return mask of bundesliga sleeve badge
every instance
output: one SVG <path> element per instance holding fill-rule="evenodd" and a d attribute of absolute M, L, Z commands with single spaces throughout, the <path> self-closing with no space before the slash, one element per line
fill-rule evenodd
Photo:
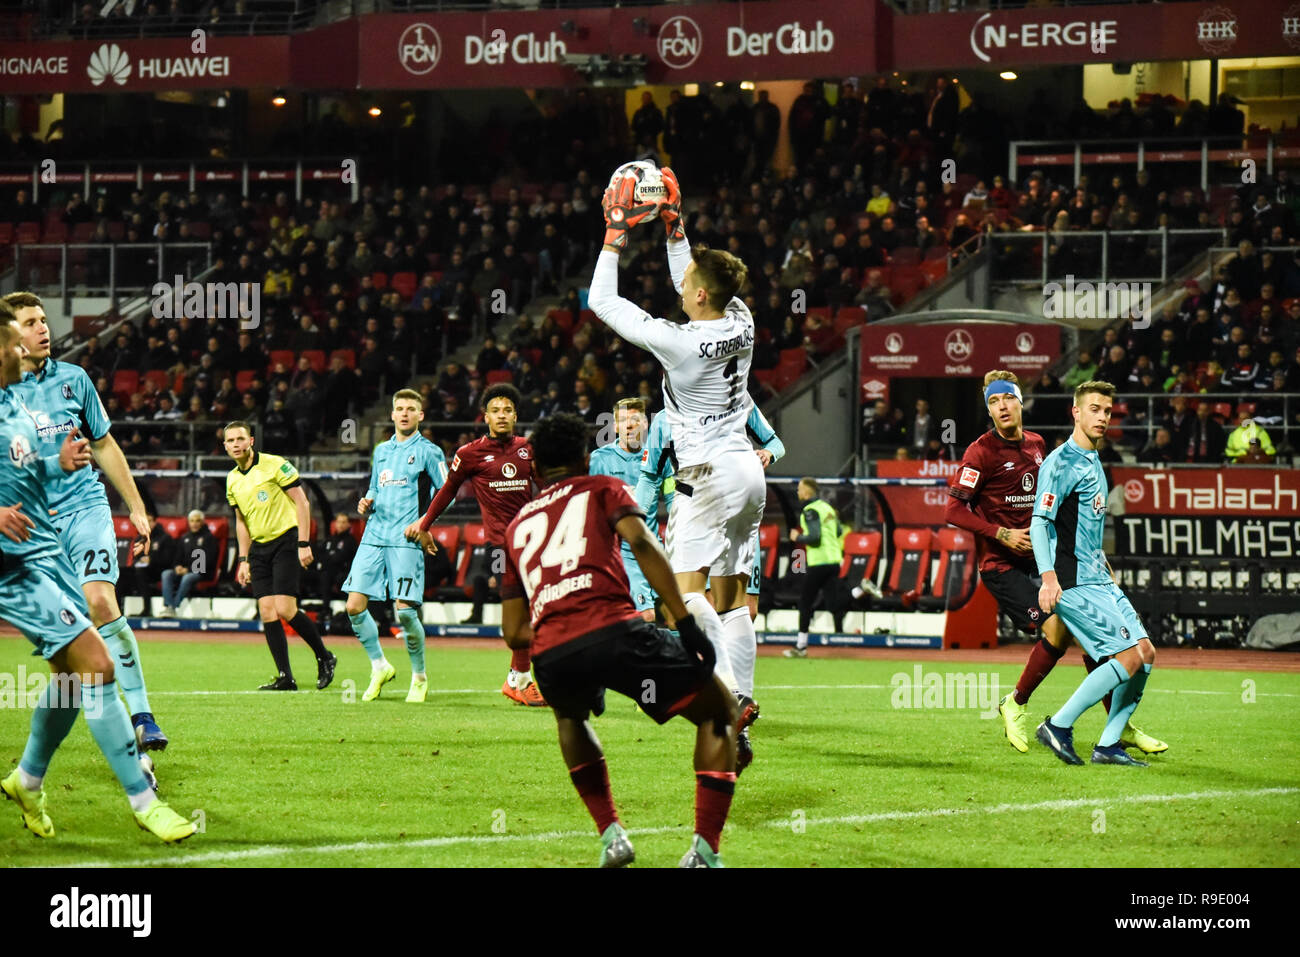
<path fill-rule="evenodd" d="M 963 467 L 957 484 L 973 489 L 977 486 L 980 474 L 978 470 L 968 467 Z"/>

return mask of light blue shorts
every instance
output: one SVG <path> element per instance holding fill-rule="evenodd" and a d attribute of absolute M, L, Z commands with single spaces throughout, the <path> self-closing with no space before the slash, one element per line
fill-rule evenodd
<path fill-rule="evenodd" d="M 1119 653 L 1133 646 L 1148 634 L 1129 600 L 1115 584 L 1081 584 L 1065 590 L 1054 610 L 1090 657 L 1096 660 Z"/>
<path fill-rule="evenodd" d="M 81 584 L 94 581 L 105 581 L 116 584 L 119 577 L 116 534 L 109 505 L 101 503 L 90 507 L 70 512 L 62 512 L 51 519 L 58 533 L 66 554 Z"/>
<path fill-rule="evenodd" d="M 35 653 L 48 660 L 84 632 L 93 629 L 79 582 L 62 554 L 28 560 L 19 567 L 0 574 L 0 616 L 22 632 L 35 647 Z"/>
<path fill-rule="evenodd" d="M 624 567 L 629 581 L 630 593 L 638 612 L 655 609 L 656 596 L 634 557 L 625 551 L 621 551 Z"/>
<path fill-rule="evenodd" d="M 343 589 L 345 593 L 358 592 L 374 600 L 392 600 L 414 605 L 420 605 L 423 599 L 425 562 L 423 551 L 417 547 L 379 546 L 363 543 L 359 546 Z"/>

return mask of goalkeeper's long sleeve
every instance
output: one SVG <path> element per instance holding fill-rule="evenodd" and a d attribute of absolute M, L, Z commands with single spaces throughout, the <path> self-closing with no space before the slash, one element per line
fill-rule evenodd
<path fill-rule="evenodd" d="M 672 282 L 677 293 L 681 294 L 685 270 L 692 260 L 690 242 L 686 239 L 683 226 L 683 238 L 679 240 L 666 240 L 667 256 Z"/>
<path fill-rule="evenodd" d="M 695 347 L 692 339 L 682 333 L 682 327 L 665 319 L 655 318 L 618 294 L 618 254 L 606 249 L 599 254 L 588 296 L 588 304 L 598 318 L 624 339 L 651 352 L 667 369 L 691 356 Z"/>

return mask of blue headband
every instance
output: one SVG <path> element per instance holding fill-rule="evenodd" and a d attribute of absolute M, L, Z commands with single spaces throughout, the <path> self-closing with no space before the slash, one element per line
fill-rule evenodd
<path fill-rule="evenodd" d="M 1013 395 L 1019 401 L 1023 404 L 1023 399 L 1021 391 L 1018 385 L 1008 380 L 993 380 L 986 388 L 984 393 L 986 406 L 989 400 L 993 395 L 1005 393 Z"/>

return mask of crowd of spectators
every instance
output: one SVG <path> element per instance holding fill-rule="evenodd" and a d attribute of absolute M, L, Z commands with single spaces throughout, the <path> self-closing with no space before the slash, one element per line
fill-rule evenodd
<path fill-rule="evenodd" d="M 215 320 L 153 318 L 104 342 L 92 340 L 79 358 L 99 384 L 111 414 L 128 419 L 211 421 L 236 415 L 257 420 L 280 447 L 301 452 L 382 395 L 415 380 L 426 396 L 426 423 L 447 444 L 462 439 L 484 386 L 507 376 L 526 394 L 525 421 L 563 409 L 595 418 L 623 395 L 643 395 L 657 410 L 660 373 L 652 359 L 589 320 L 579 287 L 599 242 L 605 170 L 635 149 L 672 160 L 687 193 L 687 224 L 691 239 L 733 251 L 751 267 L 747 300 L 757 321 L 754 367 L 760 374 L 783 366 L 791 355 L 819 360 L 842 346 L 844 325 L 880 318 L 945 268 L 952 250 L 986 230 L 1105 224 L 1220 223 L 1244 243 L 1225 284 L 1193 298 L 1211 312 L 1210 355 L 1205 354 L 1205 326 L 1191 306 L 1120 342 L 1104 342 L 1104 373 L 1140 387 L 1209 373 L 1199 365 L 1216 358 L 1227 372 L 1253 355 L 1264 378 L 1274 340 L 1289 360 L 1284 310 L 1266 301 L 1300 283 L 1293 263 L 1254 253 L 1252 243 L 1294 243 L 1296 198 L 1286 173 L 1217 211 L 1198 191 L 1156 187 L 1147 171 L 1094 190 L 1086 179 L 1067 191 L 1036 172 L 1018 189 L 998 176 L 941 177 L 941 159 L 994 160 L 1007 130 L 976 100 L 961 111 L 954 88 L 940 76 L 924 91 L 880 77 L 869 86 L 807 84 L 784 117 L 762 89 L 751 104 L 734 88 L 673 95 L 665 111 L 648 94 L 629 119 L 611 93 L 598 102 L 583 89 L 539 112 L 549 142 L 569 139 L 555 167 L 569 172 L 553 183 L 499 182 L 488 188 L 420 185 L 365 186 L 355 204 L 322 187 L 293 202 L 286 193 L 240 198 L 224 193 L 52 194 L 53 208 L 37 209 L 22 189 L 2 208 L 4 221 L 52 223 L 70 237 L 208 243 L 217 266 L 213 280 L 260 284 L 263 321 L 250 331 Z M 655 315 L 672 315 L 677 303 L 657 230 L 645 229 L 622 262 L 622 292 Z M 122 250 L 121 278 L 147 284 L 158 264 L 142 250 L 137 263 Z M 158 453 L 170 444 L 164 427 L 127 437 L 128 452 Z M 951 454 L 942 444 L 903 428 L 917 457 Z M 796 164 L 779 171 L 770 162 L 784 127 Z M 156 373 L 127 393 L 115 387 L 115 373 Z M 518 318 L 500 343 L 483 337 L 506 316 Z M 531 307 L 536 298 L 561 293 L 564 299 L 554 311 Z M 468 343 L 476 354 L 468 367 L 448 360 Z M 732 148 L 718 149 L 719 129 Z M 93 261 L 81 277 L 93 283 Z"/>

